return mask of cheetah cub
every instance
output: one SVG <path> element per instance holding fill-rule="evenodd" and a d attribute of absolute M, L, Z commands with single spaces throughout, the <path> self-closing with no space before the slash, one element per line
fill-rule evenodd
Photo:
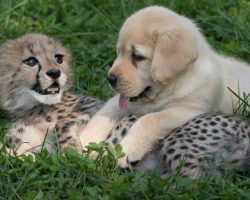
<path fill-rule="evenodd" d="M 71 75 L 70 62 L 71 54 L 69 50 L 57 40 L 42 34 L 28 34 L 14 40 L 9 40 L 0 47 L 0 105 L 7 113 L 11 121 L 11 124 L 7 134 L 10 148 L 14 150 L 17 155 L 26 154 L 35 154 L 43 147 L 47 148 L 49 152 L 55 152 L 54 138 L 56 138 L 59 148 L 70 147 L 80 149 L 80 145 L 78 141 L 78 136 L 74 134 L 78 132 L 76 129 L 85 125 L 93 114 L 102 107 L 103 102 L 91 97 L 81 96 L 74 94 L 70 91 L 72 79 Z"/>
<path fill-rule="evenodd" d="M 188 122 L 184 125 L 174 130 L 157 144 L 155 144 L 155 148 L 142 159 L 139 161 L 127 163 L 131 168 L 147 172 L 157 171 L 163 178 L 167 177 L 175 172 L 179 169 L 180 175 L 184 177 L 195 178 L 201 177 L 202 173 L 211 169 L 219 174 L 223 174 L 224 172 L 237 166 L 250 172 L 250 125 L 237 117 L 229 115 L 209 114 L 200 116 Z M 109 145 L 113 146 L 122 141 L 126 137 L 129 132 L 129 128 L 135 123 L 139 116 L 135 115 L 130 116 L 122 119 L 112 131 L 106 140 Z"/>

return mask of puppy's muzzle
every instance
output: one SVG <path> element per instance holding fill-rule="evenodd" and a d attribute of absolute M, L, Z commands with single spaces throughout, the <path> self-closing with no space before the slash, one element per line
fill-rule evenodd
<path fill-rule="evenodd" d="M 109 83 L 113 88 L 116 87 L 117 81 L 117 77 L 115 75 L 111 74 L 107 76 L 107 80 Z"/>

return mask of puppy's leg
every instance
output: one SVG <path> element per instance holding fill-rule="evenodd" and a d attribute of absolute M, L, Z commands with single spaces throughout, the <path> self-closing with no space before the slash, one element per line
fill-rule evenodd
<path fill-rule="evenodd" d="M 117 123 L 118 120 L 125 115 L 125 111 L 120 111 L 118 107 L 119 96 L 115 96 L 106 103 L 102 109 L 95 114 L 83 130 L 79 132 L 80 141 L 83 148 L 91 142 L 99 143 L 100 142 L 105 140 L 112 129 Z"/>
<path fill-rule="evenodd" d="M 123 152 L 127 155 L 120 159 L 118 163 L 119 167 L 129 167 L 130 164 L 134 165 L 133 164 L 141 160 L 148 152 L 152 150 L 155 143 L 166 136 L 174 129 L 182 125 L 186 122 L 195 117 L 205 112 L 201 110 L 194 110 L 194 108 L 180 107 L 173 107 L 161 112 L 159 112 L 148 114 L 140 118 L 131 128 L 127 136 L 120 142 L 123 148 Z"/>
<path fill-rule="evenodd" d="M 132 125 L 139 119 L 140 115 L 129 115 L 129 116 L 122 118 L 111 131 L 107 137 L 105 141 L 110 145 L 108 146 L 115 147 L 115 145 L 121 142 L 127 135 Z"/>

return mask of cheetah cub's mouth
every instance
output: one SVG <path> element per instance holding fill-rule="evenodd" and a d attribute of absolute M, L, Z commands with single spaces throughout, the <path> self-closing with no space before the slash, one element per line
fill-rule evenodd
<path fill-rule="evenodd" d="M 43 104 L 45 104 L 50 105 L 55 104 L 60 102 L 62 97 L 63 91 L 61 84 L 57 82 L 52 83 L 50 86 L 45 89 L 42 90 L 39 83 L 34 87 L 33 86 L 32 90 L 29 90 L 29 93 L 39 102 Z"/>
<path fill-rule="evenodd" d="M 60 92 L 60 87 L 58 83 L 56 82 L 54 82 L 54 83 L 44 90 L 41 89 L 40 84 L 37 84 L 31 89 L 35 92 L 41 95 L 52 95 L 59 94 Z"/>
<path fill-rule="evenodd" d="M 54 104 L 59 103 L 61 100 L 63 92 L 63 89 L 61 89 L 59 83 L 57 82 L 55 82 L 52 84 L 47 88 L 43 90 L 41 89 L 39 84 L 31 90 L 29 90 L 29 93 L 39 102 L 43 104 L 51 105 Z"/>
<path fill-rule="evenodd" d="M 59 94 L 60 90 L 59 84 L 56 82 L 53 83 L 53 84 L 48 87 L 45 91 L 45 95 L 55 94 Z"/>

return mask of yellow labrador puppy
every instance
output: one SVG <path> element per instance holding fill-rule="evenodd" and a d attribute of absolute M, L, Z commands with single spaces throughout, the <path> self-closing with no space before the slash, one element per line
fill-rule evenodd
<path fill-rule="evenodd" d="M 160 139 L 168 135 L 170 131 L 191 119 L 201 114 L 208 112 L 217 112 L 232 113 L 233 106 L 237 101 L 227 88 L 228 87 L 237 92 L 250 92 L 250 67 L 246 64 L 233 59 L 234 58 L 227 58 L 215 52 L 209 45 L 197 27 L 191 20 L 179 15 L 172 11 L 166 8 L 158 6 L 152 6 L 138 11 L 127 19 L 120 30 L 117 46 L 117 57 L 110 70 L 108 76 L 108 80 L 113 89 L 119 93 L 107 102 L 105 106 L 96 114 L 84 130 L 80 133 L 80 137 L 83 148 L 90 142 L 99 142 L 105 139 L 107 135 L 118 119 L 129 114 L 140 114 L 144 115 L 131 127 L 129 135 L 123 139 L 121 143 L 126 156 L 119 160 L 119 166 L 125 167 L 132 163 L 142 159 L 145 154 L 150 151 L 156 142 Z"/>

